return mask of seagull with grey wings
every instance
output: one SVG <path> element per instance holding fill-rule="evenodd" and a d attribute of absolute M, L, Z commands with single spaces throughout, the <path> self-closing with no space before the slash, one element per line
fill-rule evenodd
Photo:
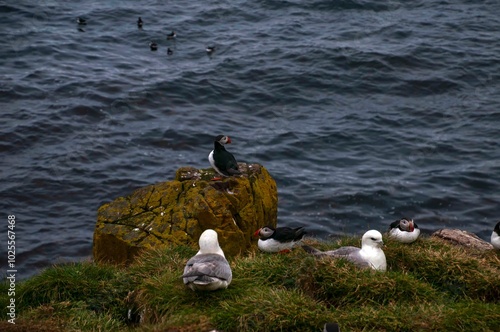
<path fill-rule="evenodd" d="M 211 229 L 206 229 L 201 235 L 199 239 L 199 244 L 200 250 L 187 263 L 184 269 L 184 273 L 182 276 L 184 284 L 194 291 L 210 291 L 227 288 L 232 280 L 232 271 L 228 262 L 225 257 L 224 253 L 219 245 L 217 232 Z"/>
<path fill-rule="evenodd" d="M 319 257 L 324 257 L 322 256 L 337 258 L 343 258 L 351 262 L 361 268 L 371 268 L 380 271 L 386 271 L 387 267 L 385 254 L 381 248 L 383 245 L 382 234 L 376 230 L 369 230 L 363 235 L 361 248 L 351 246 L 347 246 L 324 252 L 309 246 L 303 245 L 302 248 L 307 252 Z"/>

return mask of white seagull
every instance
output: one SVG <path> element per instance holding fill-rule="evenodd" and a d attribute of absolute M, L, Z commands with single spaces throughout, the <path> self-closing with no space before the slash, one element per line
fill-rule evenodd
<path fill-rule="evenodd" d="M 498 222 L 495 227 L 491 235 L 491 243 L 496 249 L 500 249 L 500 222 Z"/>
<path fill-rule="evenodd" d="M 420 230 L 417 225 L 412 219 L 406 218 L 402 218 L 390 224 L 389 229 L 389 237 L 393 238 L 400 242 L 405 243 L 410 243 L 414 242 L 418 238 L 420 234 Z"/>
<path fill-rule="evenodd" d="M 199 241 L 200 251 L 188 261 L 185 267 L 182 277 L 185 285 L 193 290 L 210 291 L 227 288 L 232 279 L 232 272 L 229 264 L 222 250 L 219 246 L 217 232 L 211 229 L 206 229 L 201 235 Z"/>
<path fill-rule="evenodd" d="M 357 266 L 363 268 L 370 268 L 381 271 L 386 271 L 387 267 L 385 254 L 381 248 L 383 245 L 382 234 L 376 230 L 369 230 L 363 235 L 361 248 L 349 246 L 339 248 L 335 250 L 327 251 L 323 252 L 309 246 L 302 246 L 304 250 L 316 256 L 329 256 L 337 258 L 344 258 L 353 263 Z"/>

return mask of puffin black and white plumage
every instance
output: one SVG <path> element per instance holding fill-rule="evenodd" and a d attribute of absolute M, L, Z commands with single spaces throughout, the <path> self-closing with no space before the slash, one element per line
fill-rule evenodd
<path fill-rule="evenodd" d="M 172 31 L 171 33 L 167 35 L 167 39 L 174 39 L 176 38 L 176 34 L 175 31 Z"/>
<path fill-rule="evenodd" d="M 410 243 L 414 242 L 418 238 L 420 234 L 420 230 L 417 225 L 412 219 L 406 218 L 402 218 L 397 220 L 390 224 L 388 233 L 389 237 L 393 238 L 400 242 L 405 243 Z"/>
<path fill-rule="evenodd" d="M 87 24 L 86 19 L 84 19 L 80 17 L 77 18 L 77 23 L 80 25 L 85 25 Z"/>
<path fill-rule="evenodd" d="M 215 47 L 213 46 L 209 46 L 206 48 L 206 52 L 209 54 L 213 53 L 215 51 Z"/>
<path fill-rule="evenodd" d="M 142 28 L 143 26 L 143 21 L 141 17 L 139 17 L 137 21 L 138 28 Z"/>
<path fill-rule="evenodd" d="M 287 252 L 289 251 L 300 242 L 306 233 L 305 229 L 302 227 L 293 228 L 287 227 L 279 227 L 275 228 L 271 226 L 265 226 L 255 231 L 254 237 L 259 237 L 258 243 L 258 247 L 261 251 L 273 253 L 278 252 Z"/>
<path fill-rule="evenodd" d="M 152 41 L 149 45 L 151 50 L 154 51 L 155 51 L 159 48 L 158 47 L 157 43 Z"/>
<path fill-rule="evenodd" d="M 240 175 L 241 173 L 238 168 L 238 165 L 233 155 L 225 149 L 224 144 L 230 144 L 231 140 L 229 136 L 219 135 L 214 139 L 214 150 L 209 153 L 208 159 L 211 165 L 217 173 L 225 177 L 229 176 Z"/>
<path fill-rule="evenodd" d="M 491 243 L 496 249 L 500 249 L 500 220 L 496 225 L 491 235 Z"/>
<path fill-rule="evenodd" d="M 167 55 L 172 55 L 173 53 L 173 52 L 169 47 L 167 50 Z"/>

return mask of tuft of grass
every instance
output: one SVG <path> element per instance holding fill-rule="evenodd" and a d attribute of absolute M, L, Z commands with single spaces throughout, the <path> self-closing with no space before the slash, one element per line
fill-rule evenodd
<path fill-rule="evenodd" d="M 485 252 L 480 252 L 453 245 L 449 245 L 438 239 L 430 238 L 406 245 L 395 242 L 390 242 L 385 251 L 387 259 L 390 264 L 390 269 L 410 273 L 416 278 L 426 282 L 454 299 L 465 298 L 470 298 L 488 302 L 497 302 L 500 297 L 500 259 L 493 251 Z"/>
<path fill-rule="evenodd" d="M 126 292 L 127 286 L 123 273 L 115 267 L 82 262 L 69 264 L 60 265 L 47 269 L 40 274 L 22 283 L 19 288 L 19 305 L 21 309 L 56 302 L 65 302 L 63 301 L 75 302 L 82 301 L 86 303 L 89 308 L 95 311 L 104 311 L 111 307 L 119 305 L 123 296 Z"/>
<path fill-rule="evenodd" d="M 301 288 L 305 289 L 315 298 L 336 307 L 343 306 L 357 306 L 370 303 L 370 304 L 387 305 L 394 302 L 425 302 L 434 301 L 441 296 L 432 286 L 415 278 L 410 274 L 406 273 L 388 272 L 384 273 L 366 269 L 358 269 L 347 261 L 339 259 L 332 259 L 327 257 L 312 261 L 310 257 L 302 263 L 299 284 Z"/>
<path fill-rule="evenodd" d="M 184 246 L 173 247 L 145 252 L 130 267 L 122 268 L 88 262 L 55 266 L 17 285 L 17 331 L 208 331 L 214 329 L 228 331 L 321 331 L 324 322 L 337 321 L 344 331 L 413 331 L 470 330 L 495 331 L 500 324 L 500 253 L 472 251 L 430 238 L 423 238 L 409 245 L 386 239 L 385 251 L 389 270 L 385 273 L 359 269 L 343 259 L 315 258 L 299 248 L 288 254 L 272 254 L 253 252 L 244 257 L 229 258 L 233 273 L 233 281 L 228 289 L 205 293 L 196 293 L 184 286 L 181 278 L 185 264 L 198 249 Z M 327 250 L 346 245 L 359 246 L 359 238 L 344 238 L 336 242 L 323 242 L 308 238 L 307 243 L 322 250 Z M 0 305 L 8 303 L 6 283 L 0 283 Z M 0 329 L 13 328 L 5 321 L 0 321 Z"/>

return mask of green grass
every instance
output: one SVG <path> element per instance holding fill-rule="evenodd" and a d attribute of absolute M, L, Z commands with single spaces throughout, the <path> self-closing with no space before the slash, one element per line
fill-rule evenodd
<path fill-rule="evenodd" d="M 213 329 L 228 331 L 321 331 L 324 322 L 337 321 L 344 331 L 444 331 L 451 330 L 496 331 L 500 325 L 500 253 L 495 251 L 479 252 L 451 245 L 432 238 L 423 238 L 410 245 L 402 244 L 386 239 L 385 252 L 389 269 L 386 273 L 358 269 L 346 261 L 312 257 L 299 248 L 288 254 L 251 253 L 245 257 L 230 258 L 234 279 L 228 289 L 209 293 L 195 293 L 184 286 L 181 277 L 185 263 L 198 250 L 182 246 L 146 252 L 132 266 L 121 268 L 87 262 L 54 266 L 31 278 L 16 285 L 18 324 L 14 327 L 5 321 L 0 321 L 0 331 L 207 331 Z M 344 245 L 359 245 L 359 238 L 344 238 L 336 243 L 307 240 L 308 244 L 324 250 Z M 0 303 L 4 309 L 8 302 L 6 282 L 0 284 Z M 127 319 L 130 313 L 134 321 Z"/>

